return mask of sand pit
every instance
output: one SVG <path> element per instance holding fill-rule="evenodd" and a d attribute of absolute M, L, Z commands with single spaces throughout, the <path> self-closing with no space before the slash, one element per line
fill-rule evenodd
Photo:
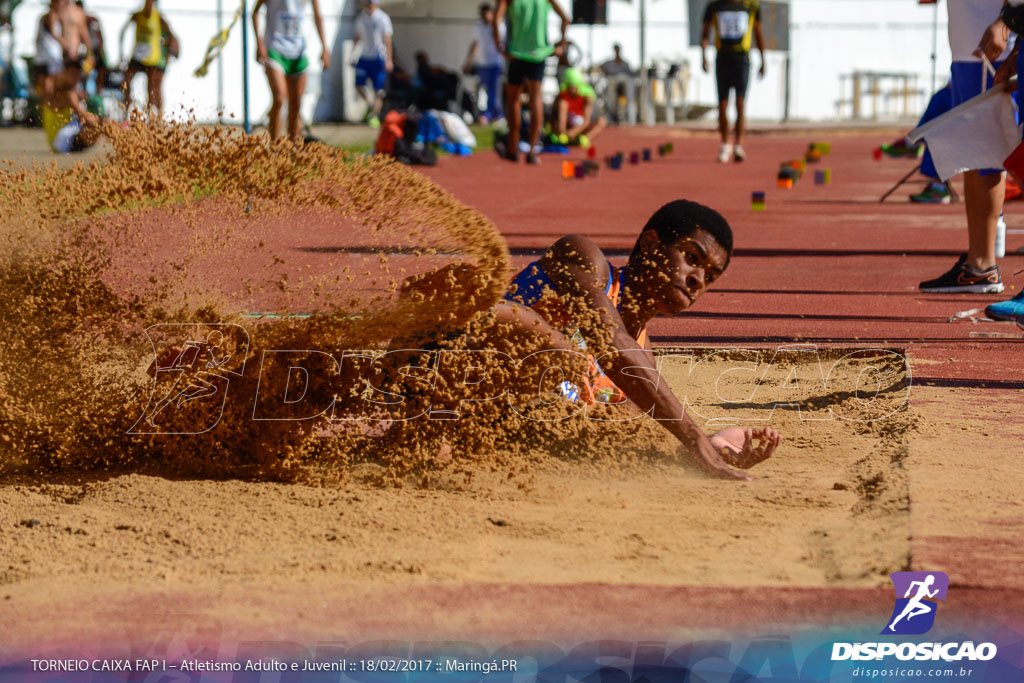
<path fill-rule="evenodd" d="M 676 349 L 663 367 L 664 376 L 698 413 L 722 421 L 731 409 L 749 421 L 759 414 L 788 436 L 779 454 L 755 470 L 756 480 L 747 484 L 714 480 L 678 462 L 669 442 L 657 437 L 628 465 L 618 457 L 598 457 L 582 463 L 539 452 L 527 468 L 513 475 L 483 459 L 455 473 L 441 469 L 423 482 L 381 488 L 372 484 L 373 464 L 342 471 L 339 481 L 324 485 L 176 480 L 133 474 L 8 481 L 0 490 L 0 529 L 7 552 L 0 576 L 0 611 L 35 615 L 20 625 L 9 644 L 31 644 L 44 635 L 70 641 L 116 638 L 136 600 L 164 609 L 181 602 L 236 634 L 302 628 L 291 597 L 299 589 L 331 606 L 375 591 L 437 585 L 504 584 L 594 584 L 743 587 L 869 587 L 885 585 L 888 573 L 906 567 L 910 553 L 908 490 L 904 461 L 915 416 L 906 406 L 908 376 L 897 356 L 867 356 L 850 362 L 893 372 L 880 396 L 866 405 L 840 391 L 822 394 L 792 381 L 825 373 L 844 354 L 776 354 L 697 352 L 699 371 Z M 56 626 L 46 617 L 71 605 L 81 616 Z M 752 385 L 737 369 L 768 371 L 763 385 Z M 864 422 L 849 419 L 880 412 L 885 417 Z M 736 396 L 753 391 L 753 400 L 736 403 Z M 824 419 L 831 409 L 848 419 Z"/>

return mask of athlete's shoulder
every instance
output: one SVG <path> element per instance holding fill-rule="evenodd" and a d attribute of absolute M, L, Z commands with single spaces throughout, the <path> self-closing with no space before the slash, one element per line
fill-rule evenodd
<path fill-rule="evenodd" d="M 563 237 L 554 243 L 548 253 L 563 260 L 587 262 L 604 261 L 603 251 L 589 238 L 579 234 L 571 234 Z"/>
<path fill-rule="evenodd" d="M 552 279 L 559 280 L 567 274 L 573 280 L 584 276 L 588 281 L 591 276 L 603 281 L 607 279 L 609 266 L 601 249 L 591 240 L 583 235 L 573 234 L 558 239 L 540 260 L 541 266 Z"/>

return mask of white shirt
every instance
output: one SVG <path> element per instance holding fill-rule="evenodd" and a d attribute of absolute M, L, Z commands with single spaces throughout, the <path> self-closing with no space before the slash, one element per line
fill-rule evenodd
<path fill-rule="evenodd" d="M 377 7 L 372 14 L 368 14 L 364 11 L 360 11 L 356 23 L 356 33 L 362 46 L 361 59 L 378 59 L 383 60 L 387 58 L 387 50 L 385 42 L 385 36 L 393 36 L 393 30 L 392 24 L 388 15 Z"/>
<path fill-rule="evenodd" d="M 305 0 L 269 0 L 266 4 L 266 27 L 265 32 L 267 48 L 277 52 L 287 59 L 298 59 L 303 55 L 305 47 L 305 40 L 303 32 L 303 22 L 305 7 Z"/>
<path fill-rule="evenodd" d="M 953 62 L 981 62 L 980 58 L 972 54 L 977 48 L 986 29 L 998 19 L 1003 5 L 1003 0 L 947 0 L 949 40 Z M 1009 48 L 999 57 L 1000 61 L 1004 60 L 1009 52 Z"/>
<path fill-rule="evenodd" d="M 504 64 L 503 59 L 495 44 L 491 25 L 482 21 L 477 23 L 475 30 L 475 40 L 477 47 L 476 63 L 480 66 L 501 66 Z M 506 24 L 503 22 L 498 26 L 500 39 L 504 42 L 506 38 Z"/>
<path fill-rule="evenodd" d="M 40 65 L 53 65 L 56 69 L 55 74 L 64 68 L 63 48 L 55 36 L 47 29 L 45 21 L 45 13 L 39 20 L 36 42 L 36 55 L 33 62 Z M 62 32 L 62 26 L 59 20 L 54 25 L 56 36 L 60 36 Z"/>

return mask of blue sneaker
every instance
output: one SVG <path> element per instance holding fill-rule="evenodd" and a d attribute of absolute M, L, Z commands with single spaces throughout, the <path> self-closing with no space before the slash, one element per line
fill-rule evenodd
<path fill-rule="evenodd" d="M 986 307 L 985 312 L 986 316 L 994 320 L 998 320 L 1015 321 L 1019 322 L 1024 319 L 1024 290 L 1012 298 L 1008 300 L 995 303 Z"/>

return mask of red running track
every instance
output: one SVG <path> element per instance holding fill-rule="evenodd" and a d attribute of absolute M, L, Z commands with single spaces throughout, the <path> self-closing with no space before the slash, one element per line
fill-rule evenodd
<path fill-rule="evenodd" d="M 728 219 L 736 233 L 736 253 L 727 274 L 693 308 L 680 316 L 651 323 L 655 344 L 752 347 L 797 342 L 836 346 L 877 346 L 908 349 L 912 358 L 932 361 L 917 368 L 917 379 L 940 385 L 1024 389 L 1024 368 L 1019 359 L 1024 331 L 1011 323 L 946 322 L 951 315 L 1013 295 L 1024 283 L 1024 255 L 1011 254 L 999 264 L 1008 290 L 1003 296 L 919 294 L 916 283 L 947 271 L 967 244 L 963 204 L 914 206 L 906 197 L 921 188 L 924 181 L 907 184 L 881 205 L 879 197 L 916 164 L 916 160 L 873 160 L 872 149 L 892 136 L 886 133 L 807 132 L 754 135 L 744 143 L 750 159 L 742 164 L 716 162 L 718 142 L 714 135 L 657 128 L 611 129 L 595 142 L 601 156 L 625 151 L 628 161 L 620 172 L 602 167 L 597 178 L 562 180 L 559 155 L 543 155 L 541 167 L 510 164 L 485 151 L 468 158 L 444 158 L 426 173 L 457 197 L 488 215 L 507 239 L 519 267 L 565 233 L 579 232 L 592 238 L 612 254 L 626 254 L 649 215 L 668 200 L 685 197 L 714 207 Z M 830 168 L 832 184 L 818 187 L 809 171 L 791 191 L 775 188 L 779 162 L 801 157 L 811 141 L 831 142 L 831 154 L 811 168 Z M 1008 253 L 1024 245 L 1024 203 L 1010 203 L 1006 209 Z M 628 163 L 629 152 L 669 141 L 674 141 L 675 153 L 633 166 Z M 753 190 L 767 192 L 767 211 L 753 213 L 750 201 Z M 567 158 L 581 160 L 585 155 L 577 149 Z"/>

